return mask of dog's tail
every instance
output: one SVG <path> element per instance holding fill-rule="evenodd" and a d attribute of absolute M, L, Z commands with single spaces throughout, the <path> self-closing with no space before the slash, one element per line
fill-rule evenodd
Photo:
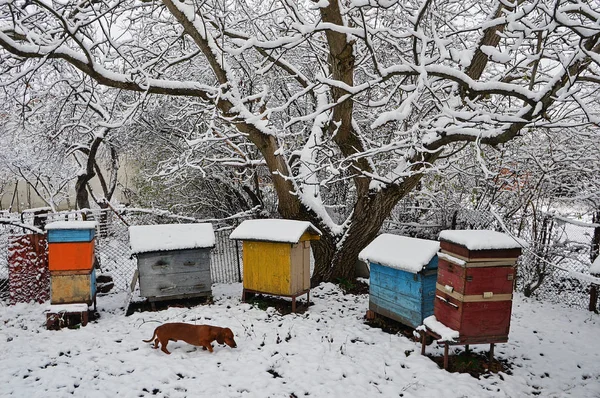
<path fill-rule="evenodd" d="M 156 330 L 157 329 L 155 329 L 152 337 L 148 340 L 141 340 L 144 342 L 152 342 L 155 338 L 156 336 L 157 338 Z"/>

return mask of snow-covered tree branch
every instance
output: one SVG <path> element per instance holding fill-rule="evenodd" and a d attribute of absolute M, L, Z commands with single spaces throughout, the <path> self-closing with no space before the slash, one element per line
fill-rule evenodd
<path fill-rule="evenodd" d="M 374 238 L 396 204 L 416 187 L 423 176 L 447 167 L 466 142 L 499 147 L 524 135 L 536 137 L 540 128 L 558 130 L 568 126 L 599 125 L 597 92 L 600 68 L 600 4 L 588 1 L 474 1 L 397 1 L 335 0 L 307 1 L 194 0 L 73 2 L 8 0 L 0 3 L 0 85 L 17 85 L 31 92 L 55 79 L 73 77 L 85 87 L 95 87 L 95 94 L 115 99 L 116 93 L 129 92 L 127 109 L 166 109 L 181 116 L 180 135 L 190 147 L 178 156 L 178 167 L 191 167 L 206 173 L 223 168 L 267 168 L 278 199 L 279 214 L 286 218 L 310 220 L 325 233 L 314 246 L 316 265 L 313 282 L 351 277 L 358 252 Z M 331 212 L 332 198 L 345 197 L 344 208 Z M 597 136 L 597 128 L 585 132 Z"/>

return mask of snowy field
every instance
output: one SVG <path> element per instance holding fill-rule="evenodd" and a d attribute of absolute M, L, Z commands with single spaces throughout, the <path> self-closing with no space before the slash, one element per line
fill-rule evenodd
<path fill-rule="evenodd" d="M 597 341 L 600 330 L 600 315 L 539 302 L 516 295 L 509 343 L 497 345 L 496 357 L 513 363 L 512 375 L 500 373 L 477 379 L 466 374 L 453 374 L 440 369 L 431 359 L 420 355 L 420 345 L 400 335 L 391 335 L 365 325 L 363 319 L 368 303 L 368 295 L 344 295 L 334 285 L 325 284 L 312 291 L 311 299 L 315 304 L 304 314 L 279 315 L 273 308 L 262 310 L 240 302 L 241 284 L 214 286 L 215 303 L 191 308 L 173 308 L 157 312 L 140 312 L 126 318 L 121 307 L 125 297 L 119 294 L 98 298 L 100 319 L 78 330 L 47 331 L 44 326 L 44 311 L 47 305 L 27 304 L 0 307 L 0 397 L 134 397 L 147 396 L 170 397 L 443 397 L 600 397 L 600 345 Z M 207 323 L 231 328 L 237 337 L 238 349 L 217 345 L 213 354 L 181 342 L 169 344 L 170 356 L 141 341 L 149 338 L 157 325 L 156 321 Z M 441 354 L 442 350 L 434 344 L 427 348 L 428 353 Z M 488 346 L 475 346 L 476 351 Z"/>

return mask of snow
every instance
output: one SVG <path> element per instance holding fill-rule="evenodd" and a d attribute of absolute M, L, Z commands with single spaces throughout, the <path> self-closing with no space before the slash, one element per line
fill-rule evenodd
<path fill-rule="evenodd" d="M 48 311 L 52 313 L 67 312 L 84 312 L 88 310 L 88 308 L 87 304 L 83 303 L 77 303 L 73 304 L 59 304 L 51 305 L 48 307 Z"/>
<path fill-rule="evenodd" d="M 600 274 L 600 256 L 598 256 L 592 264 L 589 269 L 590 274 Z"/>
<path fill-rule="evenodd" d="M 302 235 L 307 231 L 313 234 L 321 235 L 321 232 L 309 222 L 292 220 L 278 219 L 257 219 L 255 220 L 244 220 L 230 235 L 230 239 L 239 240 L 268 241 L 273 242 L 294 243 L 298 243 Z"/>
<path fill-rule="evenodd" d="M 265 310 L 240 302 L 242 284 L 213 285 L 214 303 L 190 308 L 176 308 L 155 312 L 137 312 L 126 318 L 121 307 L 125 293 L 97 297 L 100 318 L 79 329 L 46 330 L 44 323 L 47 304 L 18 304 L 14 306 L 0 306 L 0 339 L 4 353 L 0 358 L 0 396 L 31 397 L 190 397 L 399 397 L 411 398 L 428 397 L 555 397 L 591 398 L 600 396 L 600 345 L 596 344 L 600 315 L 535 301 L 516 293 L 508 343 L 496 345 L 495 357 L 513 363 L 511 373 L 488 374 L 477 379 L 468 375 L 446 372 L 425 356 L 420 356 L 420 344 L 401 335 L 388 334 L 365 324 L 363 318 L 368 306 L 368 295 L 344 295 L 333 284 L 323 284 L 311 291 L 312 306 L 303 314 L 280 315 L 272 307 Z M 171 355 L 167 355 L 140 340 L 150 338 L 154 329 L 163 322 L 184 322 L 229 327 L 233 330 L 238 347 L 234 349 L 216 344 L 212 354 L 182 342 L 169 342 Z M 427 349 L 427 354 L 442 355 L 443 347 L 434 342 Z M 472 345 L 474 352 L 485 352 L 489 345 Z M 451 348 L 450 355 L 463 348 Z"/>
<path fill-rule="evenodd" d="M 95 221 L 57 221 L 55 222 L 48 223 L 45 227 L 46 230 L 53 230 L 72 229 L 70 230 L 77 229 L 95 229 L 97 224 Z"/>
<path fill-rule="evenodd" d="M 463 246 L 470 250 L 487 250 L 510 249 L 526 247 L 528 245 L 522 240 L 500 232 L 489 230 L 445 230 L 440 232 L 439 239 Z"/>
<path fill-rule="evenodd" d="M 448 327 L 438 321 L 434 315 L 431 315 L 423 320 L 424 326 L 441 337 L 437 341 L 444 342 L 449 341 L 454 341 L 458 340 L 459 336 L 459 332 Z"/>
<path fill-rule="evenodd" d="M 214 247 L 215 243 L 215 239 L 212 224 L 208 223 L 191 223 L 189 224 L 170 224 L 133 226 L 129 227 L 130 244 L 133 254 L 156 251 L 179 250 L 187 249 L 208 248 Z"/>
<path fill-rule="evenodd" d="M 362 261 L 371 262 L 397 269 L 413 273 L 417 273 L 425 267 L 437 253 L 440 247 L 439 242 L 435 241 L 388 234 L 382 234 L 377 237 L 364 249 L 359 253 L 359 257 Z"/>
<path fill-rule="evenodd" d="M 464 266 L 466 265 L 466 261 L 457 258 L 446 253 L 439 252 L 438 255 L 439 258 L 450 262 L 460 266 Z"/>

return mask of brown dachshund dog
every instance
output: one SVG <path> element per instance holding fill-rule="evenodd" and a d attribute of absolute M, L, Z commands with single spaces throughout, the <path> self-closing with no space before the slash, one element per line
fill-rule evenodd
<path fill-rule="evenodd" d="M 166 348 L 169 341 L 176 341 L 181 340 L 193 345 L 202 347 L 212 353 L 213 350 L 211 342 L 216 340 L 220 344 L 226 344 L 234 349 L 237 346 L 231 329 L 208 325 L 195 325 L 183 323 L 165 323 L 155 329 L 152 337 L 148 340 L 142 340 L 145 342 L 151 342 L 154 340 L 154 349 L 158 348 L 158 344 L 161 343 L 161 350 L 167 354 L 171 354 Z"/>

